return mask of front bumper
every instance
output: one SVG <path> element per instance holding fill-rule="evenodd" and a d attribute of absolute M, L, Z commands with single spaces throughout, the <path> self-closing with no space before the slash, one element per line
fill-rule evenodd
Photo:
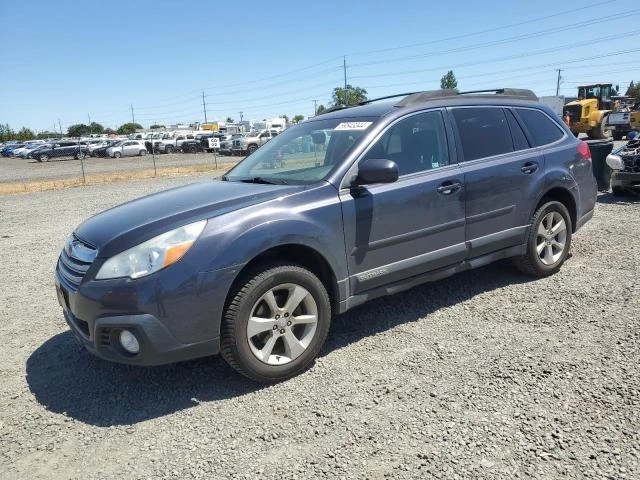
<path fill-rule="evenodd" d="M 640 191 L 640 172 L 633 172 L 613 171 L 611 178 L 611 187 L 620 187 L 625 189 L 636 190 Z"/>
<path fill-rule="evenodd" d="M 148 366 L 164 364 L 217 354 L 220 349 L 219 338 L 220 324 L 227 292 L 238 270 L 233 268 L 211 272 L 189 273 L 187 267 L 173 269 L 169 268 L 148 277 L 132 281 L 123 279 L 100 281 L 84 281 L 75 289 L 56 268 L 55 282 L 58 300 L 63 309 L 64 318 L 79 342 L 91 353 L 106 360 L 122 363 Z M 140 352 L 135 355 L 128 354 L 119 344 L 119 334 L 124 329 L 132 331 L 136 336 L 140 345 Z"/>

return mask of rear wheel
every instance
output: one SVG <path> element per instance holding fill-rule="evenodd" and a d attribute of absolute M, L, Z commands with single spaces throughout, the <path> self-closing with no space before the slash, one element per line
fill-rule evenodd
<path fill-rule="evenodd" d="M 47 161 L 49 160 L 49 156 L 46 154 L 42 154 L 38 156 L 38 161 L 40 162 Z"/>
<path fill-rule="evenodd" d="M 173 153 L 173 146 L 169 145 L 168 144 L 165 148 L 165 153 L 169 154 Z"/>
<path fill-rule="evenodd" d="M 75 159 L 80 160 L 85 158 L 85 154 L 81 152 L 80 152 L 75 155 Z"/>
<path fill-rule="evenodd" d="M 145 156 L 147 154 L 147 150 L 145 149 L 141 149 L 139 152 L 139 156 Z"/>
<path fill-rule="evenodd" d="M 221 331 L 221 352 L 226 361 L 240 373 L 255 381 L 272 383 L 292 377 L 306 370 L 313 362 L 325 340 L 330 326 L 331 312 L 328 294 L 322 282 L 311 272 L 297 265 L 276 263 L 265 266 L 248 275 L 233 294 L 224 315 Z"/>
<path fill-rule="evenodd" d="M 618 186 L 613 186 L 612 189 L 612 194 L 615 196 L 623 196 L 625 195 L 625 191 L 622 187 Z"/>
<path fill-rule="evenodd" d="M 115 157 L 113 158 L 120 158 L 122 157 L 122 153 L 120 152 L 115 152 L 113 156 Z"/>
<path fill-rule="evenodd" d="M 571 218 L 567 209 L 562 203 L 555 201 L 549 201 L 541 206 L 534 214 L 526 240 L 526 251 L 525 255 L 515 258 L 514 262 L 517 268 L 524 273 L 538 277 L 545 277 L 557 272 L 565 261 L 570 249 L 572 234 Z"/>
<path fill-rule="evenodd" d="M 248 154 L 251 154 L 257 150 L 259 148 L 255 145 L 250 145 L 247 150 Z"/>

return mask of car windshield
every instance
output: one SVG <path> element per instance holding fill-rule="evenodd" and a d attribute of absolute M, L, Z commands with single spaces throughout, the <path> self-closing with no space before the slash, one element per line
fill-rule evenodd
<path fill-rule="evenodd" d="M 304 184 L 317 182 L 328 176 L 344 159 L 354 146 L 372 126 L 375 119 L 366 118 L 359 121 L 348 121 L 344 119 L 330 119 L 309 121 L 291 128 L 270 140 L 231 170 L 224 178 L 230 181 L 252 181 L 263 183 Z"/>

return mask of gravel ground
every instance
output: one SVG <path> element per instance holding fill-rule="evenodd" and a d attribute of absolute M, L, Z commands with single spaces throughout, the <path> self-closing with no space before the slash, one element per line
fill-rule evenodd
<path fill-rule="evenodd" d="M 0 197 L 0 215 L 3 221 L 0 302 L 0 478 L 94 479 L 127 478 L 589 478 L 631 479 L 640 477 L 640 322 L 640 248 L 640 202 L 600 195 L 596 215 L 573 240 L 572 255 L 558 275 L 537 281 L 516 273 L 507 263 L 500 263 L 373 302 L 335 319 L 325 348 L 311 370 L 285 383 L 265 388 L 240 378 L 217 356 L 160 368 L 139 368 L 106 363 L 81 350 L 66 327 L 54 292 L 53 267 L 66 235 L 87 216 L 128 199 L 195 179 L 187 176 Z"/>
<path fill-rule="evenodd" d="M 0 157 L 0 182 L 21 182 L 37 180 L 76 178 L 81 177 L 81 164 L 79 160 L 71 159 L 54 159 L 48 162 L 37 162 L 37 160 L 6 157 Z M 119 173 L 127 171 L 133 171 L 153 168 L 153 158 L 150 154 L 143 157 L 126 157 L 118 159 L 108 158 L 98 158 L 88 157 L 83 160 L 86 175 L 110 173 Z M 159 154 L 155 156 L 157 168 L 168 167 L 178 167 L 207 164 L 215 165 L 216 157 L 211 153 L 200 153 L 190 154 L 176 153 L 172 154 Z M 242 157 L 232 156 L 217 156 L 218 163 L 235 163 Z"/>

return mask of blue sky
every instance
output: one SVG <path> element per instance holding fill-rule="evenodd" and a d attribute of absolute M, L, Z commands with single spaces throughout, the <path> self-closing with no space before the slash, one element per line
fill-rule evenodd
<path fill-rule="evenodd" d="M 131 104 L 137 121 L 144 125 L 203 120 L 202 89 L 206 96 L 208 120 L 238 118 L 241 110 L 245 119 L 313 114 L 314 100 L 328 105 L 332 89 L 343 84 L 342 61 L 346 54 L 348 83 L 366 88 L 370 97 L 439 87 L 439 78 L 452 68 L 463 90 L 507 86 L 533 89 L 539 95 L 555 94 L 556 68 L 563 68 L 561 94 L 573 95 L 579 82 L 610 81 L 625 88 L 631 80 L 640 81 L 640 26 L 624 20 L 617 14 L 633 12 L 640 19 L 640 7 L 636 0 L 549 1 L 433 2 L 406 0 L 402 2 L 362 1 L 181 2 L 157 1 L 62 2 L 1 0 L 0 5 L 0 122 L 19 128 L 24 125 L 37 130 L 52 129 L 60 118 L 64 131 L 69 124 L 96 121 L 112 128 L 131 120 Z"/>

